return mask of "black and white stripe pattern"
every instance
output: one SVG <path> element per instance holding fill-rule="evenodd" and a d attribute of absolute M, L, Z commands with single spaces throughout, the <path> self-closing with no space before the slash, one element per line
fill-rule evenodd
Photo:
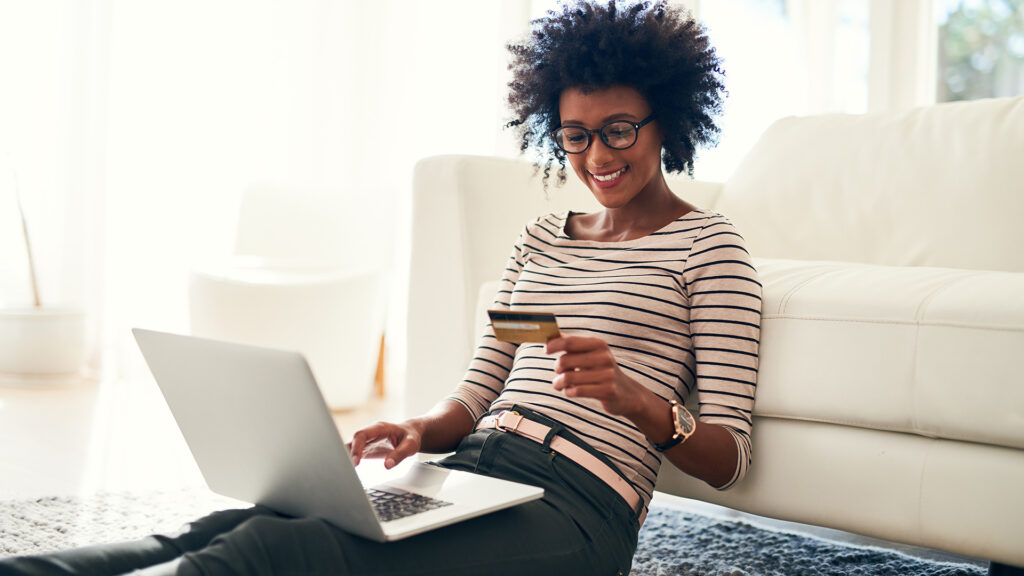
<path fill-rule="evenodd" d="M 724 490 L 744 476 L 751 460 L 750 432 L 757 372 L 760 329 L 761 287 L 741 237 L 725 217 L 707 210 L 694 210 L 649 236 L 619 243 L 569 239 L 564 230 L 567 214 L 542 216 L 525 227 L 509 260 L 493 307 L 554 312 L 563 333 L 599 337 L 607 341 L 621 369 L 662 398 L 682 402 L 696 389 L 701 421 L 726 426 L 736 439 L 739 455 L 735 474 Z M 662 457 L 629 420 L 605 412 L 597 400 L 568 398 L 551 387 L 555 357 L 545 354 L 543 344 L 513 345 L 496 340 L 488 326 L 465 378 L 450 398 L 462 403 L 476 419 L 489 410 L 522 404 L 561 422 L 608 457 L 649 503 Z"/>

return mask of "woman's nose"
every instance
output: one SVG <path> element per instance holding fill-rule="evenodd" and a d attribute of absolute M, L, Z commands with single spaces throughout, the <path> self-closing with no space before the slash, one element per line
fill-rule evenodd
<path fill-rule="evenodd" d="M 609 164 L 614 158 L 612 149 L 610 148 L 595 134 L 592 138 L 590 146 L 586 152 L 589 165 L 593 167 L 600 167 Z"/>

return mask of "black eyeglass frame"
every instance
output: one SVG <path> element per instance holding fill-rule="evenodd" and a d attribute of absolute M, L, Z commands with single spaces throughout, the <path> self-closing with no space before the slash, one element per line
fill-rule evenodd
<path fill-rule="evenodd" d="M 597 134 L 603 143 L 608 147 L 615 150 L 625 150 L 631 148 L 639 138 L 640 128 L 650 123 L 656 115 L 652 114 L 637 123 L 626 120 L 614 120 L 603 125 L 594 131 L 580 126 L 560 126 L 551 133 L 552 138 L 559 149 L 568 154 L 580 154 L 586 152 L 592 144 L 593 140 L 592 135 Z M 615 123 L 626 123 L 632 125 L 635 131 L 635 135 L 632 143 L 624 147 L 617 147 L 610 144 L 607 137 L 604 133 L 605 128 Z M 573 128 L 583 131 L 587 136 L 587 144 L 583 149 L 575 152 L 567 150 L 563 147 L 559 133 L 566 128 Z"/>

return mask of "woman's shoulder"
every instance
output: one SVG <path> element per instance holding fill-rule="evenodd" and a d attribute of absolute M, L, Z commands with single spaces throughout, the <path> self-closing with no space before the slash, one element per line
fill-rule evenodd
<path fill-rule="evenodd" d="M 732 232 L 736 232 L 736 227 L 727 216 L 715 210 L 706 208 L 697 208 L 684 216 L 679 220 L 687 222 L 689 226 L 699 225 L 702 229 L 701 236 L 727 230 Z"/>
<path fill-rule="evenodd" d="M 681 234 L 686 237 L 691 238 L 700 237 L 708 227 L 723 222 L 727 222 L 726 218 L 717 212 L 706 208 L 694 207 L 693 209 L 680 216 L 649 236 L 653 240 L 666 235 L 676 235 Z"/>
<path fill-rule="evenodd" d="M 696 207 L 695 208 L 680 218 L 680 220 L 689 221 L 703 221 L 708 222 L 715 221 L 728 220 L 724 215 L 710 208 Z"/>
<path fill-rule="evenodd" d="M 556 213 L 552 212 L 538 216 L 527 222 L 524 228 L 524 234 L 528 236 L 536 236 L 539 234 L 544 234 L 546 238 L 559 237 L 563 234 L 564 226 L 569 214 L 568 212 Z"/>
<path fill-rule="evenodd" d="M 545 224 L 551 226 L 563 226 L 569 215 L 570 211 L 560 212 L 561 213 L 552 212 L 540 215 L 533 219 L 528 224 L 528 226 L 534 226 L 540 224 Z"/>

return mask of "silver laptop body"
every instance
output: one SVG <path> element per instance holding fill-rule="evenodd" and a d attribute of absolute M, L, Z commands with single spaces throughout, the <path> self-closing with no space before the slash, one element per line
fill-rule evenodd
<path fill-rule="evenodd" d="M 297 353 L 146 330 L 135 328 L 132 332 L 210 489 L 225 496 L 266 506 L 285 515 L 320 517 L 349 532 L 377 541 L 396 540 L 544 496 L 543 489 L 470 473 L 450 470 L 410 459 L 388 472 L 378 462 L 365 460 L 358 473 L 304 357 Z M 390 521 L 378 520 L 359 476 L 374 480 L 372 487 L 395 493 L 414 492 L 446 503 L 440 507 Z"/>

